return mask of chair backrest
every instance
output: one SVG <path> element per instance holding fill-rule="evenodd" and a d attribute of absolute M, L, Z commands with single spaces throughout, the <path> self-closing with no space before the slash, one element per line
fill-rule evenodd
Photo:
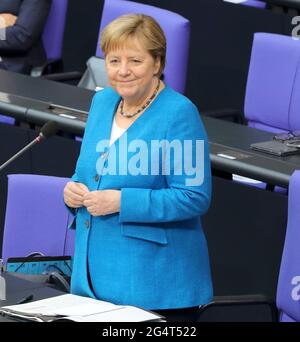
<path fill-rule="evenodd" d="M 64 33 L 66 16 L 68 4 L 68 0 L 52 0 L 52 4 L 45 27 L 42 38 L 46 54 L 48 60 L 61 59 L 62 55 L 62 50 Z"/>
<path fill-rule="evenodd" d="M 281 132 L 300 129 L 300 122 L 299 107 L 300 101 L 299 97 L 300 77 L 299 73 L 300 51 L 300 45 L 298 40 L 294 40 L 292 37 L 275 34 L 265 33 L 256 33 L 254 37 L 246 90 L 245 105 L 244 110 L 249 126 L 273 132 Z"/>
<path fill-rule="evenodd" d="M 70 179 L 57 177 L 36 175 L 28 175 L 18 174 L 18 175 L 8 175 L 8 192 L 3 242 L 2 257 L 5 263 L 8 257 L 21 257 L 26 256 L 34 252 L 40 252 L 47 256 L 54 256 L 73 255 L 74 243 L 74 231 L 67 228 L 72 216 L 66 208 L 63 202 L 63 188 Z"/>
<path fill-rule="evenodd" d="M 243 5 L 259 8 L 266 8 L 266 3 L 262 1 L 256 0 L 248 0 L 241 3 L 241 5 Z"/>
<path fill-rule="evenodd" d="M 290 179 L 289 187 L 288 208 L 288 220 L 286 234 L 279 275 L 277 291 L 277 304 L 280 314 L 280 321 L 287 322 L 294 322 L 292 321 L 300 322 L 300 241 L 300 195 L 299 197 L 300 189 L 300 171 L 295 171 Z"/>
<path fill-rule="evenodd" d="M 103 9 L 96 54 L 97 57 L 103 57 L 99 42 L 100 40 L 100 34 L 106 25 L 116 18 L 122 15 L 133 13 L 145 14 L 153 17 L 161 26 L 166 36 L 167 42 L 167 47 L 166 66 L 164 72 L 164 80 L 167 85 L 184 94 L 187 73 L 189 45 L 190 29 L 190 24 L 187 19 L 173 12 L 156 7 L 135 2 L 123 0 L 105 0 Z"/>

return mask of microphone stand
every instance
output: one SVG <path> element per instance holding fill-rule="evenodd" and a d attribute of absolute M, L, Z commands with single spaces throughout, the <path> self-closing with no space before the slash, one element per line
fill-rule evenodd
<path fill-rule="evenodd" d="M 40 135 L 27 145 L 18 152 L 12 157 L 3 164 L 0 167 L 0 172 L 13 161 L 16 159 L 27 150 L 37 143 L 38 143 L 42 140 L 43 136 L 40 132 Z"/>

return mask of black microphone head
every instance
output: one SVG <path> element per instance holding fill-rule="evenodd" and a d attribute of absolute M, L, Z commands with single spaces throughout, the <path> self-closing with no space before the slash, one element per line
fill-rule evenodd
<path fill-rule="evenodd" d="M 48 121 L 47 123 L 43 125 L 40 132 L 40 136 L 42 136 L 44 138 L 48 138 L 56 134 L 59 129 L 59 125 L 54 121 Z"/>

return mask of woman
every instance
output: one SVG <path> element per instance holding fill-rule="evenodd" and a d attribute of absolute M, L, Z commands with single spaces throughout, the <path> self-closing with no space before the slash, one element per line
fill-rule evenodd
<path fill-rule="evenodd" d="M 76 211 L 76 247 L 71 287 L 73 293 L 97 298 L 119 304 L 133 305 L 153 310 L 167 310 L 167 318 L 179 320 L 181 313 L 195 316 L 198 306 L 211 300 L 212 290 L 206 241 L 201 227 L 200 216 L 206 212 L 209 206 L 211 193 L 211 180 L 207 138 L 196 107 L 185 97 L 165 85 L 160 79 L 165 65 L 166 43 L 163 31 L 153 18 L 143 15 L 126 15 L 116 19 L 105 28 L 101 37 L 101 47 L 104 53 L 109 81 L 111 86 L 96 94 L 93 100 L 73 181 L 67 184 L 64 191 L 65 204 Z M 188 162 L 200 157 L 201 162 L 195 171 Z M 191 179 L 192 171 L 198 175 Z M 204 145 L 204 150 L 194 148 Z"/>

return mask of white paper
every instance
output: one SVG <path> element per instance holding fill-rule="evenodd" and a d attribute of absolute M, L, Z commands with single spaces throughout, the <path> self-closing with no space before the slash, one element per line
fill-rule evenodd
<path fill-rule="evenodd" d="M 142 310 L 138 308 L 130 306 L 126 306 L 113 310 L 104 313 L 100 313 L 92 315 L 82 316 L 73 316 L 67 317 L 71 320 L 77 322 L 139 322 L 155 320 L 160 319 L 160 316 L 148 311 Z"/>
<path fill-rule="evenodd" d="M 69 294 L 59 296 L 28 303 L 2 307 L 0 310 L 9 315 L 9 311 L 13 311 L 15 315 L 21 316 L 23 315 L 30 315 L 29 319 L 36 315 L 38 321 L 42 321 L 41 316 L 65 316 L 75 321 L 102 322 L 135 322 L 148 320 L 159 319 L 160 316 L 136 307 L 116 305 L 111 303 L 90 298 Z"/>
<path fill-rule="evenodd" d="M 116 307 L 117 306 L 113 304 L 108 302 L 101 301 L 86 297 L 78 296 L 70 294 L 65 294 L 65 295 L 53 297 L 37 301 L 24 304 L 3 307 L 3 309 L 8 309 L 24 313 L 34 313 L 42 315 L 48 315 L 53 316 L 58 315 L 62 315 L 66 316 L 71 315 L 83 315 L 91 314 L 108 311 Z"/>

